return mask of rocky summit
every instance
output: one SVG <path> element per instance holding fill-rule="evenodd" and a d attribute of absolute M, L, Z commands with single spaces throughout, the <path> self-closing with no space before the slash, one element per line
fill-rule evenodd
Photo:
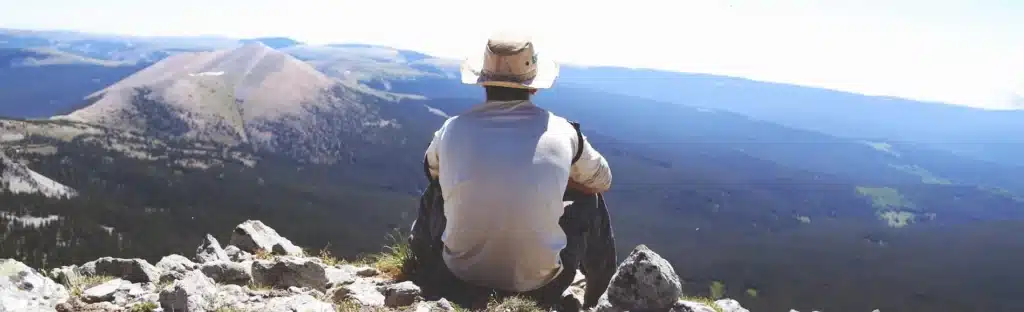
<path fill-rule="evenodd" d="M 46 311 L 75 312 L 144 312 L 311 311 L 413 311 L 417 312 L 478 310 L 491 311 L 546 311 L 536 304 L 521 298 L 495 298 L 483 309 L 465 309 L 443 298 L 423 298 L 420 286 L 410 281 L 404 281 L 385 266 L 400 263 L 404 254 L 378 256 L 376 261 L 346 262 L 324 255 L 312 256 L 293 245 L 269 226 L 259 221 L 249 220 L 232 230 L 231 245 L 222 248 L 213 235 L 207 235 L 192 257 L 174 254 L 164 257 L 154 265 L 143 259 L 102 258 L 78 265 L 71 265 L 44 271 L 31 268 L 14 259 L 0 260 L 0 312 L 41 312 Z M 679 277 L 668 262 L 644 245 L 640 245 L 623 261 L 594 311 L 750 312 L 736 301 L 729 299 L 716 300 L 685 299 Z M 566 303 L 554 310 L 578 311 L 585 286 L 583 274 L 577 271 L 577 278 L 565 295 Z"/>

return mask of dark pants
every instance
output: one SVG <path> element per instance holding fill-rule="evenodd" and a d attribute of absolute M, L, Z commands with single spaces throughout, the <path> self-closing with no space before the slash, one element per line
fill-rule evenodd
<path fill-rule="evenodd" d="M 479 287 L 462 281 L 454 276 L 443 261 L 441 254 L 443 247 L 441 236 L 445 226 L 444 207 L 439 187 L 435 181 L 422 195 L 418 217 L 414 222 L 409 240 L 412 256 L 405 266 L 407 276 L 423 289 L 426 298 L 444 298 L 466 307 L 478 307 L 486 302 L 490 296 L 502 297 L 516 295 L 528 297 L 545 306 L 556 306 L 561 302 L 562 296 L 572 282 L 578 269 L 586 276 L 586 289 L 583 305 L 588 308 L 594 305 L 607 287 L 617 265 L 613 233 L 610 223 L 609 214 L 602 195 L 589 195 L 573 190 L 566 190 L 564 201 L 572 201 L 558 222 L 567 236 L 567 245 L 560 254 L 563 270 L 555 279 L 538 289 L 523 293 L 516 293 Z"/>

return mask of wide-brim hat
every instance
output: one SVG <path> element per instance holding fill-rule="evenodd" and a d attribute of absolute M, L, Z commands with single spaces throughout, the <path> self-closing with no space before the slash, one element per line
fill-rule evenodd
<path fill-rule="evenodd" d="M 559 73 L 559 65 L 552 60 L 547 59 L 538 54 L 531 38 L 523 35 L 504 32 L 499 32 L 489 38 L 484 53 L 468 57 L 461 66 L 461 79 L 463 83 L 490 86 L 530 89 L 546 89 L 552 86 Z"/>

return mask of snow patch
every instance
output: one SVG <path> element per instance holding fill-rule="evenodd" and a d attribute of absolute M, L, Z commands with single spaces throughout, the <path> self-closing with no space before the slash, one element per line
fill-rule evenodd
<path fill-rule="evenodd" d="M 69 198 L 77 195 L 76 191 L 53 180 L 29 169 L 23 165 L 12 160 L 1 154 L 0 155 L 0 192 L 5 191 L 17 194 L 41 194 L 48 197 L 55 198 Z"/>
<path fill-rule="evenodd" d="M 207 72 L 195 73 L 191 73 L 188 75 L 192 77 L 203 76 L 221 76 L 225 73 L 222 71 L 219 71 L 215 72 Z"/>
<path fill-rule="evenodd" d="M 443 111 L 441 110 L 430 106 L 424 105 L 427 109 L 429 112 L 434 114 L 445 118 L 449 118 L 450 116 Z"/>
<path fill-rule="evenodd" d="M 7 219 L 7 226 L 10 227 L 16 223 L 17 223 L 21 226 L 41 227 L 53 222 L 59 221 L 62 217 L 55 215 L 49 215 L 45 217 L 39 217 L 28 215 L 16 215 L 6 212 L 0 212 L 0 219 Z"/>

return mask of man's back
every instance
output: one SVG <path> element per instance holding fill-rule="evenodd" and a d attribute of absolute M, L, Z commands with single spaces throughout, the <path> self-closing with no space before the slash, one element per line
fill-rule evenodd
<path fill-rule="evenodd" d="M 568 121 L 534 105 L 529 101 L 489 101 L 462 115 L 449 119 L 437 133 L 427 152 L 427 159 L 433 175 L 438 176 L 445 202 L 444 209 L 447 221 L 442 239 L 445 246 L 443 258 L 450 270 L 461 279 L 481 285 L 513 291 L 528 291 L 544 285 L 560 273 L 559 253 L 566 245 L 566 237 L 558 222 L 564 211 L 562 197 L 570 177 L 596 189 L 607 189 L 611 176 L 604 159 L 585 142 L 580 161 L 573 165 L 572 160 L 578 147 L 576 131 Z"/>

